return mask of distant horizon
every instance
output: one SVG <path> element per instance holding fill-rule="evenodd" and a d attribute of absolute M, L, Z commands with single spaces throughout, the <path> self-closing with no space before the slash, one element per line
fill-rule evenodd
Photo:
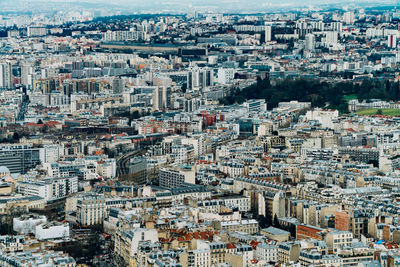
<path fill-rule="evenodd" d="M 195 9 L 207 9 L 211 11 L 218 11 L 212 9 L 217 8 L 222 11 L 226 10 L 235 11 L 248 11 L 250 10 L 263 12 L 267 9 L 276 9 L 305 8 L 303 7 L 316 8 L 322 6 L 326 7 L 331 6 L 337 8 L 339 4 L 341 8 L 346 9 L 362 8 L 368 6 L 381 6 L 398 5 L 399 0 L 315 0 L 305 0 L 301 1 L 295 0 L 249 0 L 245 1 L 241 0 L 173 0 L 166 1 L 158 0 L 147 1 L 131 0 L 118 0 L 114 1 L 100 0 L 83 0 L 85 1 L 71 0 L 68 1 L 60 0 L 0 0 L 1 13 L 18 11 L 33 12 L 45 9 L 49 11 L 64 7 L 76 8 L 83 7 L 91 9 L 98 9 L 104 7 L 119 9 L 123 11 L 140 11 L 144 10 L 155 11 L 170 10 L 180 12 L 189 11 Z M 23 5 L 16 5 L 16 3 L 23 3 Z"/>

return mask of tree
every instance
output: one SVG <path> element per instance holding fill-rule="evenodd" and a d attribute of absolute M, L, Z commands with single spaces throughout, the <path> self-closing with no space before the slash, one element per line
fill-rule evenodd
<path fill-rule="evenodd" d="M 382 109 L 378 109 L 376 113 L 376 115 L 382 115 L 383 114 Z"/>
<path fill-rule="evenodd" d="M 14 132 L 12 139 L 14 142 L 18 142 L 20 138 L 19 134 L 16 132 Z"/>

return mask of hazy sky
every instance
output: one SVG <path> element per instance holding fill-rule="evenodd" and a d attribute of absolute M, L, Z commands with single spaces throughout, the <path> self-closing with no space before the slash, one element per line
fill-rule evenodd
<path fill-rule="evenodd" d="M 337 4 L 336 7 L 358 7 L 368 5 L 374 3 L 374 5 L 390 5 L 395 4 L 397 0 L 0 0 L 1 11 L 5 11 L 10 9 L 23 8 L 29 9 L 56 8 L 67 8 L 92 7 L 98 10 L 110 8 L 126 9 L 126 11 L 155 10 L 165 10 L 181 12 L 187 12 L 194 8 L 198 10 L 221 11 L 227 10 L 234 11 L 258 11 L 262 12 L 268 10 L 283 8 L 304 7 L 332 4 Z"/>

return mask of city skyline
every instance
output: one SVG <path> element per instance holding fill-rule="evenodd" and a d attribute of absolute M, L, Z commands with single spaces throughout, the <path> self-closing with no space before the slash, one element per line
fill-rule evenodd
<path fill-rule="evenodd" d="M 0 267 L 7 267 L 277 267 L 393 267 L 400 266 L 400 10 L 394 1 L 305 1 L 219 0 L 121 1 L 0 0 Z"/>
<path fill-rule="evenodd" d="M 215 12 L 219 9 L 225 12 L 255 12 L 278 11 L 283 9 L 300 8 L 317 8 L 323 6 L 325 7 L 330 6 L 336 8 L 352 9 L 362 6 L 369 7 L 373 6 L 398 5 L 398 0 L 353 0 L 349 1 L 339 0 L 308 0 L 304 1 L 284 0 L 280 1 L 272 0 L 267 1 L 263 0 L 254 0 L 244 1 L 238 0 L 234 1 L 220 0 L 217 1 L 207 0 L 196 1 L 192 0 L 187 1 L 177 0 L 164 1 L 156 0 L 149 2 L 125 0 L 114 1 L 98 0 L 89 0 L 83 1 L 71 0 L 67 1 L 57 0 L 51 0 L 47 1 L 39 0 L 2 0 L 0 3 L 2 13 L 11 11 L 14 12 L 32 12 L 39 13 L 40 11 L 47 12 L 53 11 L 58 9 L 62 10 L 61 6 L 72 8 L 83 8 L 101 10 L 105 7 L 116 9 L 125 13 L 130 13 L 146 11 L 149 12 L 158 12 L 162 11 L 184 13 L 193 8 Z M 22 3 L 18 5 L 14 4 Z"/>

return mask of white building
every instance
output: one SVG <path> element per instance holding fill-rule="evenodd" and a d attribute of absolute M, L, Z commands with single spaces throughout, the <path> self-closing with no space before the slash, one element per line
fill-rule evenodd
<path fill-rule="evenodd" d="M 188 167 L 186 168 L 174 169 L 170 169 L 164 168 L 160 170 L 160 175 L 159 180 L 160 186 L 169 188 L 173 188 L 182 186 L 184 183 L 195 184 L 195 173 L 194 168 Z"/>
<path fill-rule="evenodd" d="M 128 243 L 129 255 L 132 258 L 138 251 L 139 243 L 146 241 L 152 243 L 158 242 L 158 233 L 156 229 L 137 228 L 127 231 L 117 231 L 115 238 L 115 251 L 117 254 L 121 253 L 122 247 L 127 246 L 124 244 Z"/>
<path fill-rule="evenodd" d="M 0 63 L 0 88 L 5 89 L 9 89 L 13 88 L 13 85 L 12 76 L 13 78 L 11 64 L 7 62 L 3 63 Z"/>
<path fill-rule="evenodd" d="M 44 200 L 49 200 L 61 198 L 77 192 L 78 192 L 78 177 L 66 177 L 64 178 L 46 178 L 42 180 L 36 181 L 18 181 L 16 184 L 16 191 L 24 195 L 37 196 L 46 199 Z"/>
<path fill-rule="evenodd" d="M 235 70 L 231 68 L 219 68 L 218 71 L 218 75 L 217 73 L 218 79 L 218 83 L 223 84 L 230 84 L 234 79 Z"/>
<path fill-rule="evenodd" d="M 326 45 L 337 44 L 338 42 L 338 32 L 336 31 L 327 31 L 325 35 L 326 39 L 325 40 Z"/>
<path fill-rule="evenodd" d="M 314 34 L 308 33 L 310 34 L 306 34 L 305 39 L 305 48 L 306 50 L 311 52 L 314 51 L 315 47 L 315 38 Z"/>
<path fill-rule="evenodd" d="M 259 244 L 256 249 L 255 254 L 256 259 L 260 260 L 264 260 L 268 262 L 277 262 L 278 260 L 278 247 L 272 245 L 264 244 Z"/>
<path fill-rule="evenodd" d="M 266 43 L 271 41 L 272 37 L 271 39 L 272 31 L 272 27 L 268 25 L 266 25 L 265 28 L 265 41 Z"/>
<path fill-rule="evenodd" d="M 352 243 L 353 239 L 353 233 L 348 231 L 343 231 L 335 230 L 337 231 L 332 231 L 327 233 L 325 237 L 326 244 L 327 244 L 329 248 L 334 249 L 335 251 L 344 247 L 350 247 Z"/>
<path fill-rule="evenodd" d="M 309 121 L 315 120 L 321 123 L 322 128 L 329 128 L 333 129 L 334 125 L 333 124 L 333 120 L 338 118 L 339 114 L 338 110 L 327 110 L 319 109 L 316 109 L 308 111 L 307 112 L 305 116 L 305 119 Z"/>
<path fill-rule="evenodd" d="M 35 237 L 39 240 L 56 239 L 63 238 L 67 238 L 70 236 L 69 227 L 69 223 L 50 222 L 49 223 L 45 223 L 36 225 L 35 233 Z"/>
<path fill-rule="evenodd" d="M 242 196 L 228 196 L 230 197 L 226 197 L 222 198 L 223 202 L 226 207 L 233 208 L 237 208 L 239 211 L 244 212 L 250 211 L 251 208 L 250 197 Z"/>
<path fill-rule="evenodd" d="M 27 33 L 28 37 L 36 37 L 43 36 L 47 35 L 48 31 L 46 27 L 38 26 L 29 26 L 27 29 Z"/>
<path fill-rule="evenodd" d="M 46 216 L 35 215 L 29 214 L 31 215 L 23 215 L 17 218 L 13 218 L 13 231 L 17 232 L 17 233 L 26 235 L 31 233 L 35 234 L 37 224 L 47 223 L 47 219 Z"/>
<path fill-rule="evenodd" d="M 60 158 L 61 155 L 62 157 L 62 150 L 60 146 L 56 144 L 51 144 L 53 145 L 43 145 L 45 146 L 41 149 L 40 150 L 40 159 L 42 163 L 50 163 L 57 162 Z"/>

